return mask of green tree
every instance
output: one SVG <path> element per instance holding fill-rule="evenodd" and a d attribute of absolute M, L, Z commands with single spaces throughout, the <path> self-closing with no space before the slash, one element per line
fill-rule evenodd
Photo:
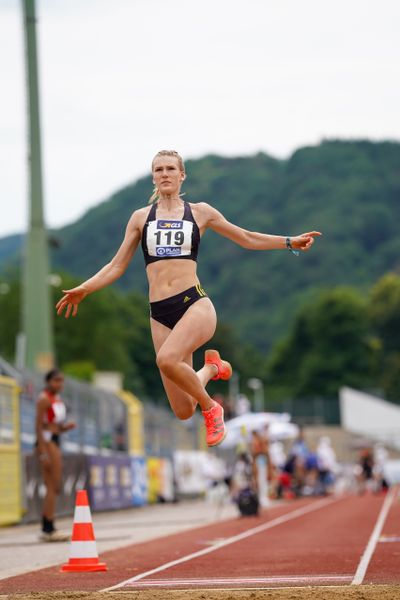
<path fill-rule="evenodd" d="M 20 286 L 18 278 L 12 277 L 13 278 L 0 280 L 0 354 L 13 362 L 15 355 L 15 349 L 16 337 L 20 329 L 20 314 L 19 310 L 20 302 Z"/>
<path fill-rule="evenodd" d="M 394 273 L 388 273 L 380 279 L 373 287 L 371 291 L 370 300 L 369 311 L 373 327 L 382 342 L 382 349 L 384 354 L 395 352 L 400 350 L 400 277 Z"/>
<path fill-rule="evenodd" d="M 83 360 L 77 360 L 75 361 L 71 361 L 63 364 L 63 371 L 65 374 L 75 378 L 89 382 L 93 382 L 93 377 L 96 370 L 96 366 L 93 361 Z"/>
<path fill-rule="evenodd" d="M 389 273 L 380 279 L 372 289 L 370 297 L 369 312 L 373 330 L 380 342 L 379 365 L 380 376 L 379 381 L 383 389 L 387 399 L 395 402 L 400 403 L 400 277 L 393 273 Z"/>
<path fill-rule="evenodd" d="M 337 288 L 321 293 L 311 302 L 301 309 L 293 324 L 290 334 L 275 346 L 268 362 L 267 375 L 272 395 L 281 396 L 290 395 L 294 397 L 327 396 L 335 396 L 340 386 L 345 385 L 364 388 L 371 384 L 371 370 L 373 350 L 370 335 L 366 300 L 356 291 L 350 288 Z"/>
<path fill-rule="evenodd" d="M 400 352 L 392 352 L 384 358 L 381 380 L 381 384 L 387 400 L 400 404 Z"/>

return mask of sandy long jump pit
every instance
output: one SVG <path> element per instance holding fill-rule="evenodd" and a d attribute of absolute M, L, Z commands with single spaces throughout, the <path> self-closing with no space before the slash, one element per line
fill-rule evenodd
<path fill-rule="evenodd" d="M 124 592 L 60 592 L 46 593 L 40 592 L 28 594 L 14 594 L 6 596 L 0 596 L 0 600 L 142 600 L 396 600 L 400 599 L 400 586 L 368 585 L 366 586 L 342 587 L 292 588 L 264 590 L 152 590 L 143 590 Z"/>

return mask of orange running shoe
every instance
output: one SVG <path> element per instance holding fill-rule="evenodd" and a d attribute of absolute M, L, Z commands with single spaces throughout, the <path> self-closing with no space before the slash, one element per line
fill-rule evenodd
<path fill-rule="evenodd" d="M 223 408 L 220 404 L 216 403 L 211 409 L 202 412 L 205 421 L 206 431 L 206 442 L 209 447 L 217 446 L 223 441 L 226 435 L 226 430 L 224 422 L 224 412 Z"/>
<path fill-rule="evenodd" d="M 211 379 L 215 380 L 221 379 L 224 380 L 229 380 L 232 375 L 232 368 L 230 363 L 221 359 L 219 352 L 215 350 L 210 349 L 205 351 L 205 364 L 213 364 L 217 366 L 218 370 L 218 374 Z"/>

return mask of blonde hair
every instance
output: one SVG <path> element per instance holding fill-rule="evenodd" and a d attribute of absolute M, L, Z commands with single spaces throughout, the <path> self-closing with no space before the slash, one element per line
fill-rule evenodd
<path fill-rule="evenodd" d="M 155 155 L 152 161 L 152 171 L 155 159 L 159 157 L 166 156 L 173 157 L 177 158 L 179 167 L 182 172 L 185 173 L 185 167 L 184 162 L 182 158 L 178 152 L 174 150 L 161 150 Z M 154 186 L 153 192 L 149 200 L 149 204 L 155 202 L 159 197 L 159 191 L 157 187 L 158 186 Z"/>

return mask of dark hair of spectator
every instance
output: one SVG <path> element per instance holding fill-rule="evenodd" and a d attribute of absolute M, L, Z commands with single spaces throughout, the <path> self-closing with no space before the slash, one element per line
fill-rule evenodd
<path fill-rule="evenodd" d="M 60 375 L 62 375 L 61 371 L 58 368 L 54 368 L 52 369 L 46 373 L 45 378 L 45 382 L 48 383 L 54 378 Z"/>

